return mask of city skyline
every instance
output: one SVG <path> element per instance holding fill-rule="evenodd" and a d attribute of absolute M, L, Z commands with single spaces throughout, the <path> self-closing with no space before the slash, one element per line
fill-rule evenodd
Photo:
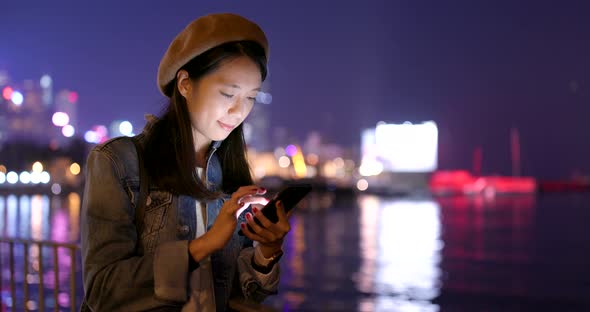
<path fill-rule="evenodd" d="M 584 142 L 589 135 L 583 129 L 584 117 L 590 113 L 589 99 L 590 43 L 586 40 L 590 27 L 586 17 L 590 7 L 581 1 L 556 6 L 529 1 L 516 4 L 456 2 L 446 5 L 431 1 L 396 3 L 386 1 L 279 4 L 254 1 L 247 4 L 224 1 L 209 3 L 180 2 L 176 6 L 142 3 L 140 10 L 131 2 L 122 3 L 78 4 L 55 1 L 28 6 L 25 2 L 8 1 L 5 5 L 6 16 L 0 21 L 4 45 L 0 52 L 0 68 L 9 71 L 15 80 L 38 79 L 45 73 L 54 77 L 55 90 L 68 89 L 79 93 L 79 122 L 82 129 L 120 119 L 130 119 L 136 127 L 142 127 L 144 113 L 159 113 L 166 99 L 156 89 L 155 76 L 159 59 L 176 33 L 197 16 L 212 12 L 227 11 L 242 14 L 258 22 L 267 33 L 270 43 L 269 80 L 272 84 L 273 103 L 269 106 L 272 130 L 283 126 L 303 142 L 309 132 L 319 131 L 327 142 L 360 146 L 360 133 L 380 121 L 394 122 L 434 120 L 440 127 L 439 161 L 441 169 L 471 168 L 474 150 L 481 146 L 483 153 L 482 172 L 510 174 L 510 132 L 513 127 L 519 129 L 522 148 L 522 174 L 543 177 L 568 177 L 576 170 L 583 174 L 590 174 L 590 148 Z"/>

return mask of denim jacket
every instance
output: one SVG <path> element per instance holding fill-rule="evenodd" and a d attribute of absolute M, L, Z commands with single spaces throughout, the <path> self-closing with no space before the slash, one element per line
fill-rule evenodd
<path fill-rule="evenodd" d="M 178 196 L 150 185 L 146 205 L 141 236 L 136 231 L 134 210 L 137 205 L 140 184 L 137 153 L 131 138 L 119 137 L 97 146 L 89 153 L 86 169 L 86 180 L 81 215 L 81 238 L 83 273 L 84 300 L 92 311 L 142 311 L 149 310 L 178 311 L 189 298 L 188 244 L 196 234 L 196 200 L 188 196 Z M 229 298 L 236 296 L 259 302 L 267 296 L 275 293 L 278 286 L 279 272 L 278 263 L 273 267 L 271 284 L 261 285 L 251 265 L 252 242 L 244 236 L 239 236 L 238 227 L 225 247 L 211 254 L 215 298 L 217 309 L 223 311 L 227 306 Z M 222 170 L 215 151 L 221 142 L 213 142 L 207 157 L 206 174 L 210 188 L 217 189 L 222 185 Z M 225 199 L 230 196 L 207 202 L 207 230 L 212 226 Z M 138 138 L 141 144 L 144 134 L 140 134 Z M 242 214 L 238 223 L 245 221 Z"/>

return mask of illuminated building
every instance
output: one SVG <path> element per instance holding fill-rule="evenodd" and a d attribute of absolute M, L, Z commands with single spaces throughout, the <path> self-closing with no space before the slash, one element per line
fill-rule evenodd
<path fill-rule="evenodd" d="M 401 124 L 393 124 L 379 123 L 376 128 L 363 131 L 361 150 L 362 157 L 359 172 L 368 183 L 368 188 L 377 189 L 389 193 L 408 193 L 428 189 L 428 176 L 438 168 L 438 131 L 436 123 L 429 121 L 418 124 L 413 124 L 408 122 Z"/>
<path fill-rule="evenodd" d="M 22 85 L 11 83 L 9 79 L 2 79 L 6 83 L 0 86 L 2 94 L 2 98 L 0 102 L 0 143 L 19 140 L 27 141 L 46 142 L 50 140 L 56 132 L 52 127 L 50 118 L 50 111 L 43 104 L 42 91 L 39 85 L 31 80 L 24 81 Z"/>

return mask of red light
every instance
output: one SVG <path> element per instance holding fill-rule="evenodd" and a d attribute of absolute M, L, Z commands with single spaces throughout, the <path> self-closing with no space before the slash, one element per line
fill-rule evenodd
<path fill-rule="evenodd" d="M 78 96 L 77 92 L 70 92 L 69 97 L 69 101 L 72 103 L 76 103 L 78 100 Z"/>
<path fill-rule="evenodd" d="M 10 100 L 12 96 L 13 92 L 13 89 L 10 87 L 5 87 L 3 90 L 2 94 L 4 99 L 6 100 Z"/>

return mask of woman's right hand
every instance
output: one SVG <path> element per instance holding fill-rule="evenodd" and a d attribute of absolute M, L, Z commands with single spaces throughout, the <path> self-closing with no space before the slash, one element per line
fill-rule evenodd
<path fill-rule="evenodd" d="M 192 241 L 189 246 L 190 252 L 195 261 L 199 261 L 216 250 L 223 248 L 231 238 L 237 226 L 237 214 L 242 211 L 252 204 L 257 204 L 266 205 L 269 201 L 264 197 L 258 195 L 264 195 L 266 190 L 253 185 L 249 186 L 240 187 L 237 191 L 232 194 L 231 198 L 225 201 L 211 229 L 202 236 Z"/>

